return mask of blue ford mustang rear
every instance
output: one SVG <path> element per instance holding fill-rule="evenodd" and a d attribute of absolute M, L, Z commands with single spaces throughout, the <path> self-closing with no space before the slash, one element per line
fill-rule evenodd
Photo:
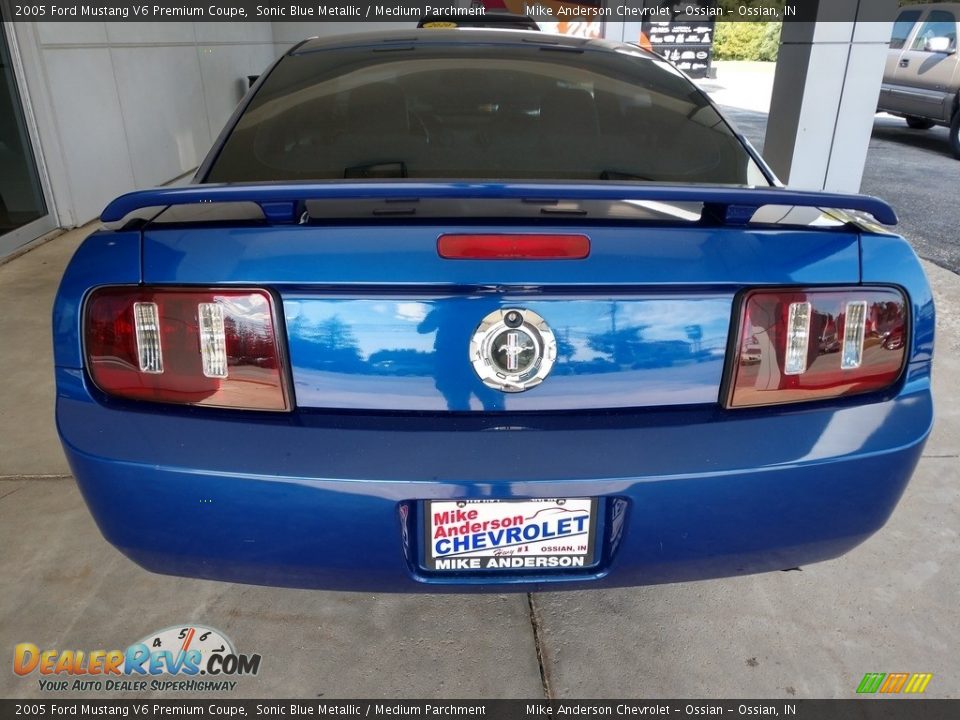
<path fill-rule="evenodd" d="M 935 313 L 928 283 L 910 245 L 881 226 L 896 223 L 894 211 L 878 199 L 785 190 L 700 91 L 662 59 L 631 46 L 521 32 L 424 30 L 307 41 L 287 53 L 262 77 L 231 119 L 190 186 L 133 192 L 112 202 L 65 272 L 54 309 L 58 428 L 73 472 L 104 537 L 137 563 L 156 572 L 250 583 L 365 591 L 520 590 L 643 585 L 784 569 L 836 557 L 864 541 L 889 518 L 920 456 L 932 419 L 930 376 Z"/>

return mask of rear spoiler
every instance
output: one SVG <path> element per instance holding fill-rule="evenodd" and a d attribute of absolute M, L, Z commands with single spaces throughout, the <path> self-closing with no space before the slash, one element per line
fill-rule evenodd
<path fill-rule="evenodd" d="M 414 198 L 449 199 L 512 199 L 528 201 L 578 200 L 637 201 L 701 203 L 712 219 L 725 224 L 740 225 L 749 223 L 755 212 L 764 206 L 787 206 L 865 212 L 883 225 L 897 225 L 897 214 L 888 203 L 875 197 L 773 188 L 639 184 L 602 182 L 576 184 L 562 183 L 429 182 L 332 181 L 308 183 L 200 184 L 135 191 L 118 197 L 105 208 L 99 219 L 109 226 L 123 226 L 132 219 L 148 220 L 148 210 L 159 211 L 170 206 L 215 203 L 253 203 L 259 206 L 268 222 L 297 223 L 305 201 L 328 200 L 408 200 Z"/>

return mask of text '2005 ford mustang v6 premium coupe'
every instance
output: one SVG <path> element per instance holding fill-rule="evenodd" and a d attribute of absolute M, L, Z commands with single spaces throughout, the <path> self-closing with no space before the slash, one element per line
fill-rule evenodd
<path fill-rule="evenodd" d="M 786 190 L 698 89 L 667 62 L 634 46 L 516 31 L 418 30 L 306 41 L 287 53 L 257 81 L 188 186 L 133 192 L 111 202 L 65 272 L 54 309 L 58 426 L 71 467 L 103 535 L 126 555 L 155 572 L 251 583 L 366 591 L 519 590 L 654 584 L 784 569 L 839 556 L 883 526 L 909 481 L 932 423 L 930 380 L 935 311 L 923 270 L 906 241 L 881 227 L 897 223 L 894 210 L 877 198 Z"/>

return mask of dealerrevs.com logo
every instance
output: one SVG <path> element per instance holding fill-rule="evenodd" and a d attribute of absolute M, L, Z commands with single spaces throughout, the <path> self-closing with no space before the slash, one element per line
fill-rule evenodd
<path fill-rule="evenodd" d="M 23 677 L 37 677 L 40 690 L 52 692 L 75 691 L 229 691 L 235 689 L 237 676 L 254 676 L 259 672 L 261 659 L 259 654 L 238 654 L 231 640 L 218 630 L 200 625 L 171 626 L 150 635 L 122 650 L 105 650 L 43 649 L 28 641 L 14 646 L 13 673 Z"/>

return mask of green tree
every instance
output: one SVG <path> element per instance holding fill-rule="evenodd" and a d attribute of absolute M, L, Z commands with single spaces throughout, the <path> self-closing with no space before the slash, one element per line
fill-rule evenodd
<path fill-rule="evenodd" d="M 778 57 L 782 30 L 782 22 L 769 22 L 765 24 L 764 34 L 759 46 L 759 55 L 758 59 L 764 61 L 776 61 Z"/>
<path fill-rule="evenodd" d="M 715 23 L 714 57 L 719 60 L 750 60 L 775 61 L 778 55 L 782 23 L 774 22 L 727 21 Z"/>

